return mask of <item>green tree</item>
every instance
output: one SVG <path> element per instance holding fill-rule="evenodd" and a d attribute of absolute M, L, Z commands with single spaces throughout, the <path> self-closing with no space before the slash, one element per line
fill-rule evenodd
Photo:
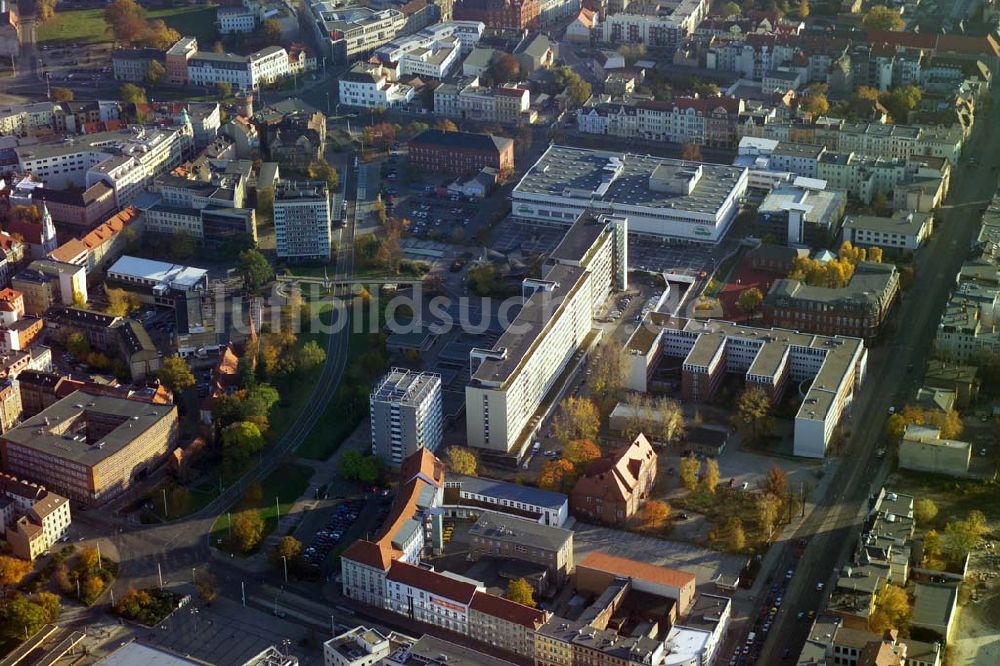
<path fill-rule="evenodd" d="M 307 374 L 322 366 L 326 359 L 326 351 L 315 341 L 311 340 L 306 342 L 298 352 L 297 357 L 297 369 L 302 372 Z"/>
<path fill-rule="evenodd" d="M 737 299 L 736 304 L 737 308 L 746 315 L 750 316 L 754 314 L 763 302 L 764 296 L 760 289 L 756 287 L 752 287 L 741 292 Z"/>
<path fill-rule="evenodd" d="M 447 449 L 446 456 L 446 460 L 448 468 L 451 472 L 468 476 L 476 476 L 478 469 L 478 459 L 474 452 L 470 449 L 459 446 L 452 446 Z"/>
<path fill-rule="evenodd" d="M 148 84 L 155 85 L 159 83 L 166 74 L 166 68 L 157 60 L 151 60 L 147 70 L 145 79 Z"/>
<path fill-rule="evenodd" d="M 263 449 L 266 442 L 257 424 L 247 421 L 240 421 L 231 424 L 222 430 L 222 440 L 225 451 L 235 460 L 245 460 Z"/>
<path fill-rule="evenodd" d="M 733 1 L 729 1 L 724 4 L 722 8 L 722 16 L 727 17 L 737 17 L 741 15 L 742 11 L 739 4 Z"/>
<path fill-rule="evenodd" d="M 196 248 L 196 242 L 194 237 L 189 233 L 185 231 L 178 231 L 171 236 L 170 247 L 169 252 L 172 257 L 181 261 L 189 259 L 194 255 Z"/>
<path fill-rule="evenodd" d="M 938 514 L 939 510 L 935 503 L 931 500 L 926 498 L 918 499 L 914 504 L 914 516 L 918 525 L 924 527 L 931 523 Z"/>
<path fill-rule="evenodd" d="M 257 249 L 250 249 L 240 253 L 238 267 L 246 282 L 251 291 L 255 293 L 259 293 L 262 287 L 273 279 L 274 275 L 273 268 L 264 256 Z"/>
<path fill-rule="evenodd" d="M 907 85 L 897 87 L 880 96 L 881 102 L 896 123 L 907 123 L 910 112 L 918 107 L 922 99 L 922 92 L 920 88 L 914 85 Z"/>
<path fill-rule="evenodd" d="M 693 456 L 686 456 L 680 459 L 679 468 L 679 478 L 682 486 L 689 491 L 693 491 L 697 488 L 701 465 L 700 461 Z"/>
<path fill-rule="evenodd" d="M 264 528 L 264 520 L 259 510 L 253 509 L 248 509 L 238 513 L 232 518 L 231 531 L 232 545 L 243 553 L 250 552 L 259 544 L 263 536 Z"/>
<path fill-rule="evenodd" d="M 157 371 L 157 375 L 161 382 L 174 393 L 178 393 L 194 386 L 196 382 L 195 378 L 187 361 L 183 358 L 179 356 L 172 356 L 164 359 L 161 368 Z"/>
<path fill-rule="evenodd" d="M 4 624 L 5 633 L 12 638 L 20 638 L 33 635 L 41 629 L 47 622 L 47 611 L 39 604 L 33 602 L 26 596 L 18 596 L 7 605 Z"/>
<path fill-rule="evenodd" d="M 232 97 L 233 91 L 232 84 L 225 81 L 220 81 L 216 83 L 216 92 L 220 101 L 224 101 Z"/>
<path fill-rule="evenodd" d="M 537 606 L 534 597 L 534 590 L 532 586 L 524 577 L 516 579 L 509 580 L 506 597 L 510 600 L 533 608 Z"/>
<path fill-rule="evenodd" d="M 121 86 L 119 93 L 119 98 L 125 103 L 140 105 L 147 104 L 146 93 L 144 89 L 131 83 L 126 83 Z"/>
<path fill-rule="evenodd" d="M 66 343 L 66 347 L 69 352 L 80 359 L 86 356 L 91 350 L 89 342 L 85 335 L 80 332 L 74 331 L 67 336 Z"/>
<path fill-rule="evenodd" d="M 741 431 L 745 440 L 754 443 L 761 443 L 773 429 L 773 418 L 771 414 L 771 402 L 770 397 L 762 388 L 757 386 L 747 385 L 737 399 L 736 410 L 732 417 L 733 424 Z"/>
<path fill-rule="evenodd" d="M 467 277 L 470 287 L 474 294 L 481 296 L 489 296 L 499 292 L 499 276 L 496 268 L 492 264 L 484 263 L 468 268 Z"/>
<path fill-rule="evenodd" d="M 356 451 L 348 451 L 339 459 L 338 470 L 341 477 L 347 480 L 353 480 L 369 485 L 377 482 L 382 472 L 382 461 L 374 455 L 364 455 Z"/>
<path fill-rule="evenodd" d="M 862 20 L 862 26 L 867 29 L 874 30 L 897 31 L 902 30 L 905 24 L 898 10 L 892 9 L 882 5 L 875 5 L 865 14 Z"/>

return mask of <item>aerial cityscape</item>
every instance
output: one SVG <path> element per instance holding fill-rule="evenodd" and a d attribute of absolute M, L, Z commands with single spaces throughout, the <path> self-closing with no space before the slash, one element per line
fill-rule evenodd
<path fill-rule="evenodd" d="M 992 105 L 991 78 L 1000 72 L 1000 0 L 0 0 L 0 666 L 1000 666 L 1000 108 Z"/>

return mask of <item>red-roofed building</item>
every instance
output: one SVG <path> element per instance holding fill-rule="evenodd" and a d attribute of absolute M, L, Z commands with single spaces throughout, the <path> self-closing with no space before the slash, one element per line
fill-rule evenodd
<path fill-rule="evenodd" d="M 694 600 L 696 583 L 696 577 L 689 573 L 634 560 L 614 556 L 598 551 L 591 551 L 576 565 L 577 589 L 599 594 L 604 591 L 615 578 L 629 578 L 635 590 L 667 597 L 676 600 L 680 614 L 684 614 Z"/>
<path fill-rule="evenodd" d="M 9 287 L 0 289 L 0 325 L 6 326 L 11 324 L 24 316 L 24 298 L 21 292 L 12 288 Z"/>
<path fill-rule="evenodd" d="M 346 596 L 371 606 L 382 607 L 385 599 L 385 583 L 386 575 L 394 559 L 402 554 L 397 551 L 393 551 L 384 544 L 359 539 L 350 545 L 341 555 L 342 590 Z"/>
<path fill-rule="evenodd" d="M 469 636 L 476 640 L 513 653 L 532 657 L 534 653 L 534 633 L 552 616 L 549 612 L 521 604 L 496 595 L 477 591 L 469 607 L 468 618 Z"/>
<path fill-rule="evenodd" d="M 610 524 L 621 524 L 631 519 L 638 512 L 641 502 L 649 493 L 655 484 L 657 455 L 647 438 L 640 433 L 632 443 L 620 448 L 608 456 L 592 461 L 584 474 L 577 482 L 570 495 L 570 510 L 581 519 Z"/>
<path fill-rule="evenodd" d="M 397 560 L 391 566 L 386 579 L 385 608 L 413 620 L 426 623 L 468 635 L 469 608 L 477 591 L 485 591 L 482 586 L 453 575 L 440 573 Z"/>
<path fill-rule="evenodd" d="M 123 254 L 127 240 L 126 229 L 138 220 L 138 212 L 136 208 L 129 206 L 111 216 L 104 222 L 93 229 L 81 238 L 71 239 L 50 252 L 49 257 L 61 262 L 84 266 L 88 275 L 104 269 Z"/>

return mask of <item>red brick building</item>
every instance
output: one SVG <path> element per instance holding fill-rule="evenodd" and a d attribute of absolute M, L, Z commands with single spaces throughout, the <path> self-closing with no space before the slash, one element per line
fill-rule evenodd
<path fill-rule="evenodd" d="M 578 480 L 570 495 L 570 510 L 579 518 L 609 524 L 620 524 L 632 518 L 638 511 L 641 500 L 648 496 L 655 483 L 657 455 L 647 438 L 640 433 L 631 444 L 619 448 L 610 455 L 591 462 L 583 476 Z"/>
<path fill-rule="evenodd" d="M 521 30 L 528 28 L 537 28 L 539 24 L 539 17 L 540 5 L 538 0 L 462 0 L 454 5 L 453 12 L 454 20 L 480 21 L 490 28 L 503 28 Z"/>
<path fill-rule="evenodd" d="M 453 175 L 473 174 L 487 167 L 492 167 L 502 174 L 511 172 L 514 167 L 514 141 L 509 138 L 483 134 L 460 132 L 449 132 L 433 129 L 428 129 L 409 141 L 408 150 L 410 165 L 422 171 Z"/>

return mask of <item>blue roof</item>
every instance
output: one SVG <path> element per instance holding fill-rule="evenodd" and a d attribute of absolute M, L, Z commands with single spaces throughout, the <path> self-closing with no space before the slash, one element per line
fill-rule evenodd
<path fill-rule="evenodd" d="M 462 492 L 472 493 L 500 500 L 504 499 L 558 511 L 567 501 L 566 495 L 529 486 L 515 484 L 494 479 L 448 474 L 445 487 L 453 487 L 460 484 Z"/>

